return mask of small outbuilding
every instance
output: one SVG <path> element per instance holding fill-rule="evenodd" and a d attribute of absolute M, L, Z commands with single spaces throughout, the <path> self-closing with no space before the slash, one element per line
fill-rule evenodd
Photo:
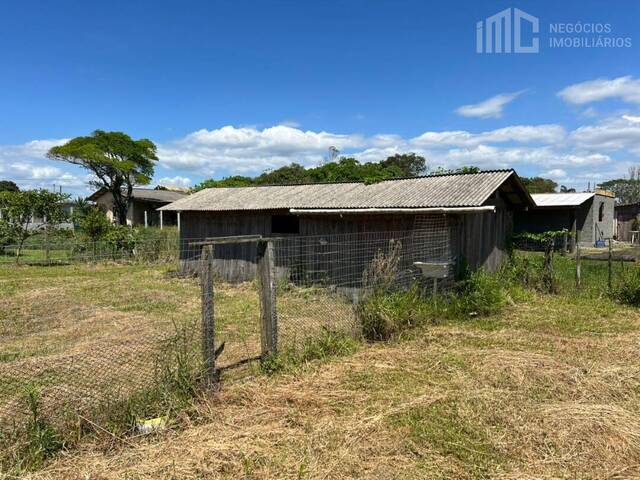
<path fill-rule="evenodd" d="M 618 241 L 627 242 L 632 242 L 636 243 L 640 242 L 639 223 L 640 225 L 640 202 L 617 205 L 615 205 L 616 237 Z"/>
<path fill-rule="evenodd" d="M 425 243 L 433 249 L 444 248 L 457 266 L 484 267 L 495 271 L 507 253 L 509 236 L 512 232 L 514 212 L 534 207 L 533 201 L 514 170 L 497 170 L 468 174 L 443 174 L 412 178 L 387 180 L 372 184 L 350 182 L 342 183 L 205 189 L 160 208 L 164 212 L 181 213 L 181 258 L 186 261 L 197 256 L 198 252 L 190 248 L 196 240 L 243 235 L 259 235 L 265 237 L 312 237 L 325 244 L 340 235 L 383 232 L 416 232 L 413 244 Z M 250 251 L 245 248 L 237 248 L 233 253 L 239 261 L 251 261 Z M 219 255 L 225 249 L 216 247 Z"/>
<path fill-rule="evenodd" d="M 161 224 L 166 226 L 178 224 L 178 218 L 176 213 L 172 211 L 162 214 L 162 221 L 158 208 L 162 207 L 187 196 L 187 192 L 158 188 L 154 189 L 138 188 L 133 188 L 131 200 L 130 200 L 127 213 L 127 225 L 134 226 L 161 226 Z M 104 189 L 100 189 L 87 198 L 104 210 L 109 218 L 112 222 L 116 221 L 112 194 Z"/>
<path fill-rule="evenodd" d="M 515 232 L 541 233 L 548 231 L 559 231 L 565 229 L 575 235 L 577 231 L 580 244 L 586 246 L 593 246 L 614 236 L 614 211 L 615 199 L 612 193 L 600 190 L 595 192 L 573 193 L 555 193 L 535 194 L 531 195 L 535 203 L 535 208 L 518 212 L 515 218 Z"/>

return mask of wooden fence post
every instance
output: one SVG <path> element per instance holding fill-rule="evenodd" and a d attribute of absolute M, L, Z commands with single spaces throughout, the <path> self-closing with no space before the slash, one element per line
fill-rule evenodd
<path fill-rule="evenodd" d="M 581 249 L 579 241 L 579 232 L 576 232 L 576 286 L 578 290 L 581 286 Z"/>
<path fill-rule="evenodd" d="M 612 277 L 613 259 L 612 240 L 613 239 L 609 238 L 608 261 L 608 289 L 611 290 L 612 288 Z"/>
<path fill-rule="evenodd" d="M 258 275 L 260 286 L 261 318 L 261 334 L 262 358 L 277 352 L 278 334 L 278 326 L 276 302 L 276 289 L 274 249 L 272 241 L 258 241 Z"/>
<path fill-rule="evenodd" d="M 563 244 L 561 256 L 565 256 L 568 250 L 568 241 L 569 233 L 566 229 L 563 234 Z"/>
<path fill-rule="evenodd" d="M 213 387 L 217 385 L 218 381 L 218 373 L 215 367 L 215 328 L 214 305 L 213 257 L 213 245 L 206 245 L 202 247 L 201 258 L 201 269 L 200 273 L 201 279 L 202 319 L 202 349 L 204 368 L 204 379 L 205 387 Z"/>

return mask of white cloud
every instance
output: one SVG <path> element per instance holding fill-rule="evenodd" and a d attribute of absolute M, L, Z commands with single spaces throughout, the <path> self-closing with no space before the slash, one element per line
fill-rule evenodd
<path fill-rule="evenodd" d="M 632 115 L 627 115 L 622 115 L 622 118 L 627 121 L 634 124 L 639 123 L 640 123 L 640 116 Z"/>
<path fill-rule="evenodd" d="M 526 126 L 528 125 L 511 126 L 480 133 L 473 133 L 466 131 L 456 131 L 426 132 L 419 136 L 411 140 L 412 144 L 423 146 L 468 146 L 479 145 L 485 143 L 506 143 L 510 142 L 521 143 L 531 143 L 535 142 L 546 143 L 553 143 L 561 141 L 565 137 L 565 132 L 564 128 L 558 125 L 548 124 L 550 125 Z"/>
<path fill-rule="evenodd" d="M 476 165 L 484 169 L 513 167 L 523 172 L 561 179 L 563 184 L 581 186 L 578 182 L 599 181 L 617 175 L 624 175 L 629 165 L 640 162 L 640 117 L 628 113 L 584 125 L 570 132 L 559 124 L 513 125 L 497 129 L 477 132 L 463 130 L 427 131 L 412 137 L 386 133 L 368 136 L 320 131 L 305 131 L 291 126 L 279 125 L 262 129 L 251 126 L 238 127 L 228 126 L 210 130 L 203 129 L 159 146 L 160 163 L 153 184 L 187 187 L 207 177 L 240 174 L 253 175 L 294 162 L 307 166 L 317 165 L 328 157 L 329 147 L 335 146 L 345 155 L 353 156 L 362 162 L 379 161 L 395 153 L 414 152 L 425 157 L 431 167 L 457 168 L 463 165 Z M 48 161 L 44 156 L 49 147 L 65 140 L 38 140 L 20 145 L 0 145 L 0 177 L 16 180 L 23 188 L 48 187 L 54 184 L 85 194 L 90 176 L 84 171 L 61 162 Z"/>
<path fill-rule="evenodd" d="M 640 155 L 640 117 L 636 117 L 627 115 L 620 117 L 614 117 L 608 118 L 597 124 L 579 127 L 570 134 L 570 140 L 580 147 L 591 150 L 605 150 L 609 151 L 624 150 L 629 150 Z"/>
<path fill-rule="evenodd" d="M 208 174 L 214 174 L 220 170 L 232 169 L 238 173 L 245 173 L 259 171 L 269 168 L 276 168 L 293 161 L 305 165 L 313 165 L 324 159 L 328 154 L 329 147 L 334 146 L 341 150 L 365 146 L 364 139 L 358 135 L 345 135 L 323 132 L 303 131 L 283 124 L 261 130 L 254 127 L 239 127 L 227 126 L 213 130 L 202 129 L 186 136 L 185 138 L 159 147 L 158 154 L 161 163 L 167 167 L 198 171 Z"/>
<path fill-rule="evenodd" d="M 30 141 L 23 144 L 5 145 L 0 145 L 0 172 L 3 178 L 15 181 L 23 189 L 42 188 L 63 187 L 63 190 L 83 191 L 87 188 L 88 176 L 79 169 L 71 167 L 74 171 L 64 170 L 62 162 L 56 162 L 46 159 L 46 153 L 51 147 L 65 143 L 68 139 L 47 139 Z"/>
<path fill-rule="evenodd" d="M 181 176 L 175 176 L 173 177 L 163 177 L 157 180 L 157 184 L 167 187 L 174 187 L 187 188 L 191 186 L 192 182 L 190 178 Z"/>
<path fill-rule="evenodd" d="M 613 79 L 606 79 L 606 78 L 587 81 L 571 85 L 558 92 L 558 95 L 565 101 L 572 104 L 584 104 L 613 98 L 617 98 L 630 103 L 640 103 L 640 79 L 636 79 L 631 76 L 624 76 Z"/>
<path fill-rule="evenodd" d="M 499 94 L 476 104 L 472 104 L 464 105 L 456 109 L 455 112 L 460 115 L 465 117 L 486 118 L 500 118 L 502 115 L 504 107 L 526 91 L 522 90 L 517 92 Z"/>
<path fill-rule="evenodd" d="M 561 169 L 553 169 L 542 173 L 541 176 L 553 179 L 563 179 L 567 177 L 567 173 L 565 170 Z"/>

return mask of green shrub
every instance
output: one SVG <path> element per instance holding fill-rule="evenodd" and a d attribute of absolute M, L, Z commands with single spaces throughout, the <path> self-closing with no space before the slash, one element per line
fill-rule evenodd
<path fill-rule="evenodd" d="M 95 207 L 91 207 L 83 211 L 83 215 L 80 217 L 76 217 L 77 222 L 80 230 L 91 242 L 95 242 L 103 238 L 109 231 L 112 227 L 112 224 L 103 211 Z"/>
<path fill-rule="evenodd" d="M 111 250 L 112 255 L 114 259 L 118 258 L 121 256 L 131 256 L 135 248 L 137 239 L 137 231 L 128 226 L 120 225 L 116 225 L 111 227 L 104 237 Z"/>
<path fill-rule="evenodd" d="M 348 355 L 356 351 L 359 346 L 359 340 L 347 332 L 337 330 L 333 330 L 323 327 L 321 335 L 306 338 L 299 348 L 289 348 L 280 353 L 267 356 L 266 358 L 262 359 L 260 367 L 262 372 L 268 374 L 272 374 L 290 368 L 294 368 L 303 364 L 317 360 L 324 360 L 331 357 Z"/>
<path fill-rule="evenodd" d="M 65 447 L 62 435 L 42 415 L 40 409 L 40 391 L 34 386 L 25 389 L 25 399 L 29 412 L 29 417 L 25 423 L 20 425 L 16 424 L 12 432 L 5 431 L 0 437 L 0 471 L 12 472 L 17 475 L 23 472 L 40 468 L 45 461 L 52 457 Z"/>
<path fill-rule="evenodd" d="M 460 282 L 448 296 L 448 302 L 450 306 L 448 309 L 449 316 L 461 317 L 472 316 L 484 316 L 493 314 L 498 312 L 507 304 L 507 295 L 503 281 L 499 275 L 489 273 L 483 269 L 479 269 L 468 275 L 468 277 Z"/>
<path fill-rule="evenodd" d="M 623 304 L 634 306 L 640 306 L 640 268 L 634 265 L 633 267 L 628 270 L 624 269 L 617 285 L 615 285 L 610 293 L 614 299 Z"/>
<path fill-rule="evenodd" d="M 364 300 L 356 307 L 356 314 L 361 324 L 363 336 L 369 341 L 386 340 L 398 334 L 405 329 L 417 326 L 433 317 L 433 304 L 436 300 L 429 301 L 422 297 L 419 287 L 415 286 L 408 290 L 392 292 L 375 291 L 366 296 Z"/>
<path fill-rule="evenodd" d="M 548 252 L 551 256 L 551 260 L 546 260 L 544 256 L 535 256 L 514 252 L 502 266 L 498 274 L 507 288 L 515 286 L 519 286 L 523 288 L 534 289 L 546 293 L 557 293 L 559 288 L 559 278 L 555 268 L 557 263 L 553 258 L 552 252 Z M 567 257 L 558 257 L 563 258 L 567 259 Z"/>
<path fill-rule="evenodd" d="M 138 230 L 136 235 L 135 254 L 136 259 L 140 261 L 147 262 L 172 261 L 178 259 L 179 233 L 176 227 L 168 227 L 163 229 L 153 228 L 142 229 Z"/>

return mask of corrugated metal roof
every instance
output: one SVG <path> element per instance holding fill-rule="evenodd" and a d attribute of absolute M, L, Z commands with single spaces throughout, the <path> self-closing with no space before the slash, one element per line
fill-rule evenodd
<path fill-rule="evenodd" d="M 173 190 L 164 190 L 154 189 L 138 188 L 134 187 L 132 190 L 132 196 L 136 199 L 157 202 L 169 203 L 180 199 L 188 195 L 187 193 Z M 97 201 L 102 196 L 109 193 L 106 189 L 102 188 L 87 197 L 88 200 Z"/>
<path fill-rule="evenodd" d="M 437 175 L 404 179 L 388 180 L 369 185 L 358 183 L 311 184 L 299 185 L 245 187 L 233 188 L 212 188 L 203 190 L 161 208 L 163 210 L 188 211 L 229 211 L 252 210 L 306 209 L 385 208 L 460 207 L 481 206 L 511 175 L 515 175 L 514 170 L 498 170 L 469 174 L 455 174 Z"/>
<path fill-rule="evenodd" d="M 132 195 L 134 199 L 161 202 L 173 202 L 187 196 L 187 194 L 183 192 L 168 190 L 151 189 L 137 188 L 133 188 Z"/>
<path fill-rule="evenodd" d="M 569 207 L 574 206 L 579 206 L 596 195 L 592 192 L 588 192 L 586 193 L 559 193 L 537 194 L 533 194 L 531 195 L 537 207 L 560 207 L 565 206 Z"/>

